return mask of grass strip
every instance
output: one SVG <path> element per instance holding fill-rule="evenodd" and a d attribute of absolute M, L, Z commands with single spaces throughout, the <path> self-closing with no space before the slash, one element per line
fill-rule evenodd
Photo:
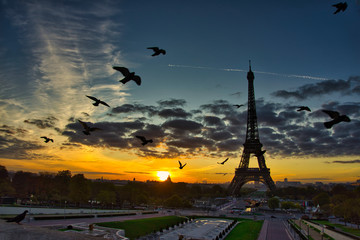
<path fill-rule="evenodd" d="M 242 221 L 226 236 L 225 240 L 234 240 L 238 239 L 245 240 L 255 240 L 257 239 L 263 224 L 263 220 L 257 221 L 255 221 L 247 219 L 238 219 L 238 221 Z"/>
<path fill-rule="evenodd" d="M 143 236 L 170 226 L 172 226 L 186 220 L 186 217 L 170 216 L 164 216 L 166 217 L 161 217 L 142 219 L 130 220 L 119 222 L 112 222 L 98 223 L 95 225 L 112 228 L 121 229 L 125 229 L 125 235 L 127 238 L 134 239 L 138 237 Z"/>

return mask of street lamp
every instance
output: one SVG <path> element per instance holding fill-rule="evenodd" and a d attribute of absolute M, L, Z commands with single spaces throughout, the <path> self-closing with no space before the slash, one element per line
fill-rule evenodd
<path fill-rule="evenodd" d="M 65 199 L 64 204 L 65 202 L 64 207 L 64 220 L 65 218 L 66 205 L 67 201 Z"/>

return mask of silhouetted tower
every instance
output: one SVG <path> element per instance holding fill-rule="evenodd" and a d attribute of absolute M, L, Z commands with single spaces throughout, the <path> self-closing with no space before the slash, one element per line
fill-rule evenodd
<path fill-rule="evenodd" d="M 245 142 L 241 160 L 239 166 L 235 171 L 235 175 L 229 187 L 230 193 L 233 195 L 239 195 L 240 190 L 242 186 L 246 183 L 250 181 L 257 181 L 266 184 L 268 188 L 272 191 L 276 188 L 274 183 L 270 175 L 270 169 L 266 165 L 264 155 L 263 155 L 265 151 L 262 150 L 262 144 L 260 143 L 257 123 L 256 104 L 255 100 L 254 83 L 254 74 L 251 69 L 251 63 L 249 60 L 249 71 L 247 75 L 248 83 L 248 105 L 247 128 L 246 137 Z M 253 154 L 257 157 L 259 168 L 249 168 L 249 162 L 251 154 Z"/>

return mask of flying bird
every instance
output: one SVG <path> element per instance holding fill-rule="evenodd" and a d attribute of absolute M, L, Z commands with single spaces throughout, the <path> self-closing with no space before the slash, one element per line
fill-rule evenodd
<path fill-rule="evenodd" d="M 124 76 L 125 77 L 121 80 L 119 81 L 122 82 L 124 84 L 131 80 L 133 80 L 137 83 L 136 84 L 140 86 L 141 84 L 141 78 L 137 75 L 135 75 L 135 72 L 130 72 L 127 68 L 123 67 L 121 67 L 113 66 L 113 69 L 118 71 L 122 73 Z"/>
<path fill-rule="evenodd" d="M 180 167 L 179 165 L 179 169 L 183 169 L 186 165 L 187 164 L 186 162 L 183 166 L 182 163 L 181 164 L 180 160 L 178 160 Z"/>
<path fill-rule="evenodd" d="M 333 4 L 332 6 L 337 8 L 337 10 L 332 14 L 336 14 L 340 12 L 341 11 L 345 12 L 344 11 L 346 10 L 347 6 L 348 6 L 346 2 L 340 2 L 336 4 Z"/>
<path fill-rule="evenodd" d="M 311 112 L 311 109 L 309 107 L 305 106 L 299 106 L 297 110 L 298 111 L 303 111 L 303 110 Z"/>
<path fill-rule="evenodd" d="M 135 136 L 138 138 L 142 141 L 142 144 L 143 146 L 147 144 L 147 143 L 151 143 L 154 141 L 151 139 L 147 140 L 144 136 Z"/>
<path fill-rule="evenodd" d="M 24 220 L 25 217 L 28 212 L 28 210 L 25 210 L 23 213 L 18 215 L 11 219 L 7 220 L 7 222 L 17 222 L 15 223 L 20 224 L 21 221 Z"/>
<path fill-rule="evenodd" d="M 153 56 L 157 56 L 161 54 L 165 55 L 166 53 L 167 52 L 163 49 L 161 49 L 157 47 L 149 47 L 146 49 L 151 49 L 155 52 L 151 55 Z"/>
<path fill-rule="evenodd" d="M 324 110 L 322 110 L 322 111 L 330 116 L 333 120 L 326 122 L 324 122 L 324 126 L 327 128 L 330 128 L 335 124 L 342 122 L 349 122 L 351 121 L 349 117 L 345 115 L 340 115 L 340 113 L 336 111 Z"/>
<path fill-rule="evenodd" d="M 229 158 L 227 158 L 222 162 L 218 162 L 216 163 L 224 165 L 225 162 L 228 161 Z"/>
<path fill-rule="evenodd" d="M 97 130 L 102 130 L 99 128 L 93 127 L 89 127 L 86 123 L 81 121 L 82 120 L 77 120 L 80 122 L 84 129 L 83 133 L 86 135 L 90 135 L 90 132 Z"/>
<path fill-rule="evenodd" d="M 96 102 L 92 104 L 95 106 L 99 106 L 99 104 L 102 104 L 108 107 L 110 107 L 106 102 L 99 100 L 101 99 L 94 98 L 96 97 L 86 95 L 86 96 Z"/>
<path fill-rule="evenodd" d="M 236 105 L 232 105 L 238 108 L 241 108 L 239 107 L 244 106 L 244 104 L 234 104 Z"/>
<path fill-rule="evenodd" d="M 45 136 L 43 136 L 39 138 L 43 138 L 46 140 L 43 142 L 47 143 L 50 142 L 48 141 L 54 142 L 54 140 Z"/>

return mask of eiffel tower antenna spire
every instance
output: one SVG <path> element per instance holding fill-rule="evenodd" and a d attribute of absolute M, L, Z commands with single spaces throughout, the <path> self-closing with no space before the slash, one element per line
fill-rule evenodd
<path fill-rule="evenodd" d="M 264 155 L 266 151 L 261 149 L 263 145 L 260 142 L 257 121 L 256 107 L 254 85 L 254 74 L 251 69 L 251 60 L 249 60 L 249 72 L 247 73 L 248 85 L 248 105 L 247 128 L 245 142 L 241 160 L 239 166 L 235 171 L 235 175 L 229 187 L 229 189 L 232 195 L 239 195 L 241 187 L 246 183 L 250 181 L 255 181 L 265 183 L 270 190 L 275 190 L 275 185 L 270 175 L 270 169 L 266 165 Z M 249 162 L 251 154 L 253 154 L 257 157 L 259 168 L 249 168 Z"/>

